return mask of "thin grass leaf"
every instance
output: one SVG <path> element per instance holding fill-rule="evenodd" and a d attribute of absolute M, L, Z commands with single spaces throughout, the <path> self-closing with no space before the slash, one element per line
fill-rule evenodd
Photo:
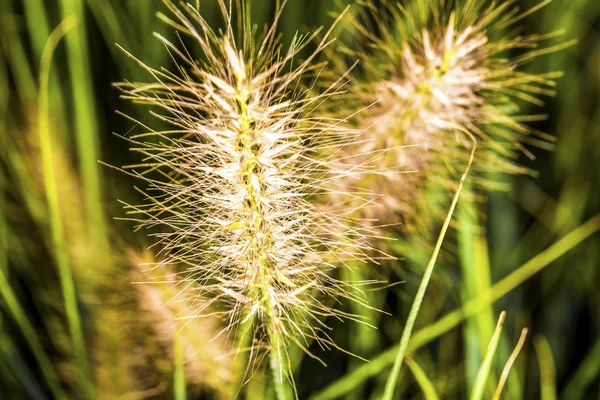
<path fill-rule="evenodd" d="M 560 396 L 561 399 L 583 399 L 587 391 L 600 374 L 600 338 L 597 338 L 595 343 L 587 353 L 583 360 L 568 380 Z"/>
<path fill-rule="evenodd" d="M 398 377 L 400 373 L 400 369 L 407 350 L 412 331 L 434 269 L 436 261 L 438 256 L 457 204 L 466 178 L 472 164 L 477 145 L 475 138 L 467 131 L 458 126 L 453 127 L 463 133 L 472 140 L 472 150 L 466 167 L 460 180 L 446 218 L 440 232 L 437 242 L 430 260 L 426 268 L 413 303 L 405 326 L 403 331 L 398 350 L 392 369 L 388 377 L 383 395 L 383 399 L 388 400 L 392 399 Z"/>
<path fill-rule="evenodd" d="M 600 230 L 600 214 L 598 214 L 563 237 L 547 249 L 536 256 L 499 282 L 493 285 L 489 290 L 446 315 L 434 323 L 417 331 L 410 342 L 409 350 L 414 351 L 449 331 L 468 318 L 473 316 L 507 294 L 583 241 Z M 398 346 L 394 346 L 373 359 L 368 363 L 336 380 L 324 389 L 309 398 L 316 400 L 320 400 L 337 398 L 350 391 L 371 377 L 378 374 L 393 363 L 398 352 Z M 600 353 L 600 341 L 598 343 L 596 352 Z"/>
<path fill-rule="evenodd" d="M 465 196 L 457 211 L 458 231 L 458 243 L 462 276 L 460 280 L 462 301 L 465 302 L 476 297 L 490 288 L 491 284 L 491 275 L 486 238 L 477 214 L 478 210 L 471 193 Z M 488 344 L 488 338 L 492 337 L 494 330 L 493 310 L 491 306 L 479 313 L 472 319 L 466 321 L 464 326 L 466 360 L 465 364 L 467 383 L 468 387 L 473 387 L 475 378 Z M 490 374 L 495 373 L 491 369 Z"/>
<path fill-rule="evenodd" d="M 24 4 L 26 21 L 33 50 L 37 57 L 41 57 L 42 54 L 50 34 L 50 27 L 48 19 L 48 14 L 43 0 L 26 0 L 22 3 Z"/>
<path fill-rule="evenodd" d="M 426 400 L 437 400 L 440 398 L 436 392 L 435 387 L 427 375 L 421 368 L 415 360 L 410 357 L 406 357 L 406 363 L 420 387 L 422 391 L 423 395 Z"/>
<path fill-rule="evenodd" d="M 21 305 L 16 295 L 12 289 L 5 275 L 6 265 L 0 266 L 0 293 L 7 309 L 18 325 L 36 361 L 52 395 L 57 399 L 65 399 L 67 398 L 61 386 L 53 365 L 46 353 L 36 334 L 35 329 L 27 317 L 26 312 Z"/>
<path fill-rule="evenodd" d="M 176 334 L 175 339 L 174 348 L 175 346 L 174 352 L 175 356 L 174 357 L 175 363 L 173 375 L 174 389 L 174 400 L 186 400 L 186 389 L 184 367 L 184 354 L 183 343 L 179 334 Z"/>
<path fill-rule="evenodd" d="M 77 24 L 77 20 L 73 17 L 66 19 L 52 32 L 44 49 L 40 66 L 39 115 L 39 135 L 44 185 L 48 204 L 48 212 L 50 216 L 50 224 L 54 253 L 59 270 L 60 279 L 71 337 L 73 341 L 81 388 L 86 393 L 86 397 L 94 398 L 91 375 L 86 355 L 86 346 L 84 340 L 73 277 L 61 215 L 53 156 L 48 87 L 52 58 L 56 47 L 64 35 Z"/>
<path fill-rule="evenodd" d="M 547 340 L 544 336 L 537 336 L 534 340 L 535 351 L 537 356 L 540 373 L 540 386 L 541 400 L 557 400 L 556 381 L 556 376 L 555 365 L 550 346 Z"/>
<path fill-rule="evenodd" d="M 25 106 L 34 102 L 36 97 L 36 85 L 31 67 L 29 64 L 23 43 L 19 34 L 18 25 L 18 19 L 16 15 L 10 7 L 11 3 L 7 2 L 0 8 L 4 32 L 0 45 L 6 55 L 6 59 L 10 67 L 16 86 L 15 92 L 20 98 Z"/>
<path fill-rule="evenodd" d="M 77 153 L 81 170 L 82 191 L 84 198 L 85 213 L 90 237 L 98 250 L 99 254 L 106 254 L 109 250 L 107 231 L 104 211 L 102 205 L 101 182 L 102 177 L 98 163 L 99 155 L 99 127 L 97 113 L 97 106 L 94 96 L 95 91 L 93 86 L 88 43 L 86 35 L 85 16 L 85 2 L 81 0 L 61 0 L 62 15 L 66 18 L 74 16 L 78 19 L 79 23 L 75 30 L 66 40 L 68 61 L 73 101 L 74 130 L 77 138 Z"/>
<path fill-rule="evenodd" d="M 486 355 L 478 372 L 474 382 L 475 382 L 470 398 L 472 400 L 481 400 L 483 397 L 486 383 L 488 379 L 492 368 L 494 356 L 500 340 L 501 333 L 506 315 L 507 314 L 503 311 L 500 316 L 494 333 L 489 343 Z"/>
<path fill-rule="evenodd" d="M 503 370 L 497 387 L 492 400 L 499 400 L 506 382 L 508 378 L 510 371 L 524 344 L 527 336 L 528 330 L 526 327 L 522 331 L 518 342 L 510 356 Z"/>

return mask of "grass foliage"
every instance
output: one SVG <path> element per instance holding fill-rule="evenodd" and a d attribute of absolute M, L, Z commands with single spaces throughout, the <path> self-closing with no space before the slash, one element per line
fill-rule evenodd
<path fill-rule="evenodd" d="M 598 398 L 600 387 L 600 321 L 598 292 L 600 252 L 600 3 L 590 0 L 443 1 L 439 0 L 375 1 L 325 0 L 251 1 L 191 0 L 187 4 L 136 0 L 5 0 L 0 2 L 0 386 L 6 398 L 75 399 L 293 399 L 577 399 Z"/>

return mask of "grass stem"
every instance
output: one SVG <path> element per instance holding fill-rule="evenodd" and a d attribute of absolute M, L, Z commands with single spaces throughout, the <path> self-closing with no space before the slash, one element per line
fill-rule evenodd
<path fill-rule="evenodd" d="M 78 307 L 74 281 L 65 238 L 60 208 L 60 203 L 54 167 L 51 128 L 49 113 L 49 95 L 48 84 L 50 75 L 51 63 L 55 48 L 66 33 L 76 25 L 77 21 L 73 16 L 62 21 L 50 36 L 43 52 L 40 67 L 39 116 L 39 132 L 43 177 L 50 218 L 51 235 L 63 294 L 69 327 L 74 346 L 75 357 L 77 365 L 80 384 L 87 398 L 95 398 L 91 376 L 86 356 L 85 344 Z"/>
<path fill-rule="evenodd" d="M 600 214 L 598 214 L 563 237 L 547 249 L 536 256 L 494 285 L 488 290 L 447 314 L 434 323 L 416 332 L 409 343 L 408 350 L 414 351 L 449 331 L 465 320 L 472 317 L 498 300 L 539 272 L 560 257 L 600 230 Z M 394 362 L 399 347 L 395 346 L 383 352 L 366 364 L 335 381 L 323 390 L 310 398 L 314 400 L 323 400 L 337 398 L 349 392 L 369 378 L 375 376 Z"/>
<path fill-rule="evenodd" d="M 394 391 L 400 373 L 400 369 L 407 350 L 410 338 L 422 303 L 440 251 L 457 204 L 468 173 L 471 167 L 473 161 L 476 148 L 476 141 L 470 133 L 459 127 L 455 127 L 472 139 L 473 143 L 468 163 L 461 178 L 453 199 L 448 213 L 442 227 L 432 255 L 428 264 L 414 300 L 404 329 L 402 334 L 398 351 L 393 364 L 392 370 L 388 377 L 383 396 L 383 400 L 392 400 Z"/>

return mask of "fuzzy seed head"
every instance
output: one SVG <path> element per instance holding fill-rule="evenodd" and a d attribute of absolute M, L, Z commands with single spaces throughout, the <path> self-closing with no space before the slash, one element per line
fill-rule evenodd
<path fill-rule="evenodd" d="M 367 61 L 355 78 L 362 83 L 355 85 L 353 104 L 371 105 L 370 112 L 357 115 L 354 122 L 365 131 L 360 148 L 351 151 L 361 154 L 392 148 L 380 161 L 379 170 L 399 165 L 416 174 L 388 174 L 348 185 L 366 184 L 372 190 L 382 194 L 385 207 L 372 209 L 369 218 L 387 223 L 402 223 L 405 230 L 422 238 L 428 236 L 420 227 L 432 228 L 432 222 L 442 217 L 471 152 L 472 142 L 470 134 L 476 139 L 478 148 L 474 167 L 476 187 L 497 188 L 495 182 L 480 174 L 489 172 L 518 174 L 529 172 L 513 162 L 520 152 L 530 155 L 522 143 L 528 141 L 542 144 L 546 138 L 520 121 L 535 120 L 535 116 L 518 116 L 519 102 L 541 103 L 536 96 L 552 94 L 553 74 L 536 75 L 523 72 L 523 64 L 552 49 L 538 49 L 541 41 L 554 35 L 516 35 L 508 29 L 531 12 L 519 13 L 511 0 L 490 5 L 470 0 L 443 5 L 418 3 L 415 9 L 404 9 L 386 1 L 380 10 L 370 1 L 363 1 L 363 12 L 350 22 L 360 37 L 356 49 L 347 49 L 346 54 Z M 348 163 L 361 163 L 362 158 L 348 158 Z M 377 22 L 372 26 L 365 25 L 372 17 Z"/>
<path fill-rule="evenodd" d="M 176 72 L 153 69 L 138 61 L 156 80 L 152 84 L 120 84 L 124 97 L 154 107 L 156 116 L 172 127 L 158 132 L 143 126 L 146 131 L 131 138 L 135 150 L 144 156 L 144 163 L 129 167 L 132 174 L 146 182 L 145 204 L 128 206 L 141 227 L 152 229 L 159 260 L 153 267 L 178 268 L 181 274 L 173 285 L 181 288 L 177 299 L 198 305 L 190 318 L 199 318 L 209 313 L 227 320 L 227 333 L 237 335 L 239 347 L 250 347 L 254 357 L 257 349 L 286 348 L 290 341 L 304 347 L 309 337 L 326 347 L 333 345 L 324 331 L 326 316 L 343 317 L 343 313 L 323 304 L 323 298 L 361 300 L 333 276 L 336 267 L 365 257 L 366 240 L 358 222 L 349 220 L 350 209 L 319 206 L 311 199 L 327 195 L 335 181 L 367 167 L 358 167 L 348 172 L 336 159 L 336 153 L 355 139 L 357 132 L 330 118 L 319 117 L 318 107 L 338 90 L 335 85 L 316 95 L 302 84 L 317 72 L 311 61 L 327 44 L 327 37 L 316 44 L 317 50 L 304 61 L 297 63 L 298 54 L 314 36 L 296 40 L 288 52 L 283 52 L 275 39 L 275 26 L 271 27 L 260 41 L 253 38 L 250 27 L 244 26 L 242 45 L 236 42 L 229 9 L 220 1 L 227 28 L 222 35 L 212 30 L 192 6 L 180 9 L 166 2 L 177 21 L 170 23 L 193 42 L 185 48 L 161 38 L 178 65 Z M 187 50 L 193 46 L 201 51 L 204 62 L 196 62 Z"/>

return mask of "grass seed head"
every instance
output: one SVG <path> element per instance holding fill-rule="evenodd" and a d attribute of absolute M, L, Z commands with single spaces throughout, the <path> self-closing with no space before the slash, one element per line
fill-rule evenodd
<path fill-rule="evenodd" d="M 348 22 L 358 39 L 343 52 L 345 59 L 336 56 L 338 65 L 344 64 L 347 58 L 364 60 L 355 77 L 356 83 L 347 103 L 355 107 L 370 105 L 370 112 L 357 114 L 354 122 L 365 131 L 360 149 L 351 151 L 360 154 L 393 148 L 380 160 L 379 171 L 402 165 L 407 173 L 374 174 L 370 179 L 347 184 L 351 186 L 367 185 L 371 190 L 382 194 L 385 207 L 370 209 L 370 217 L 381 224 L 402 223 L 406 232 L 416 240 L 431 239 L 432 222 L 441 220 L 471 151 L 471 140 L 464 132 L 470 132 L 477 141 L 477 152 L 473 180 L 475 188 L 494 189 L 500 187 L 488 173 L 522 174 L 532 172 L 514 162 L 521 153 L 534 157 L 523 145 L 528 142 L 549 148 L 548 137 L 527 126 L 524 122 L 535 120 L 540 116 L 518 115 L 523 103 L 543 104 L 537 97 L 553 94 L 554 78 L 557 74 L 531 74 L 523 67 L 537 56 L 555 50 L 557 47 L 545 47 L 544 41 L 556 35 L 524 35 L 514 29 L 517 23 L 543 5 L 521 12 L 511 0 L 491 3 L 467 0 L 440 3 L 420 1 L 406 8 L 393 2 L 384 1 L 381 8 L 371 1 L 362 1 L 362 6 Z M 361 163 L 365 158 L 349 156 L 348 163 Z"/>
<path fill-rule="evenodd" d="M 251 358 L 257 359 L 261 349 L 283 352 L 292 341 L 307 351 L 310 337 L 323 347 L 335 346 L 326 333 L 325 317 L 351 317 L 325 304 L 324 297 L 337 302 L 343 297 L 362 302 L 359 293 L 334 277 L 333 269 L 348 262 L 366 258 L 366 234 L 357 221 L 348 221 L 351 210 L 321 206 L 311 199 L 325 196 L 342 176 L 361 172 L 366 166 L 348 169 L 337 159 L 339 151 L 353 141 L 359 133 L 344 126 L 340 120 L 319 116 L 319 107 L 339 91 L 337 83 L 317 94 L 303 83 L 316 79 L 322 66 L 311 62 L 329 43 L 329 33 L 319 42 L 315 35 L 295 38 L 289 50 L 283 50 L 276 37 L 274 24 L 258 39 L 245 21 L 241 27 L 242 39 L 236 41 L 230 6 L 219 1 L 226 27 L 222 32 L 213 31 L 195 8 L 189 5 L 179 8 L 165 1 L 174 18 L 168 22 L 190 43 L 174 43 L 159 35 L 177 65 L 173 71 L 152 68 L 135 59 L 155 80 L 151 83 L 122 83 L 117 85 L 126 99 L 151 106 L 154 115 L 169 127 L 159 132 L 139 123 L 144 132 L 128 138 L 136 152 L 144 157 L 143 162 L 123 169 L 146 183 L 145 202 L 139 205 L 127 205 L 132 220 L 151 230 L 158 259 L 153 268 L 179 268 L 180 274 L 171 285 L 180 288 L 178 296 L 197 306 L 188 318 L 201 318 L 209 312 L 228 321 L 223 334 L 236 334 L 238 347 L 250 349 Z M 299 54 L 312 41 L 317 50 L 302 61 L 297 61 Z M 286 354 L 279 354 L 282 369 L 289 369 Z M 195 49 L 201 52 L 201 63 L 190 55 Z M 246 9 L 234 9 L 246 21 Z"/>

